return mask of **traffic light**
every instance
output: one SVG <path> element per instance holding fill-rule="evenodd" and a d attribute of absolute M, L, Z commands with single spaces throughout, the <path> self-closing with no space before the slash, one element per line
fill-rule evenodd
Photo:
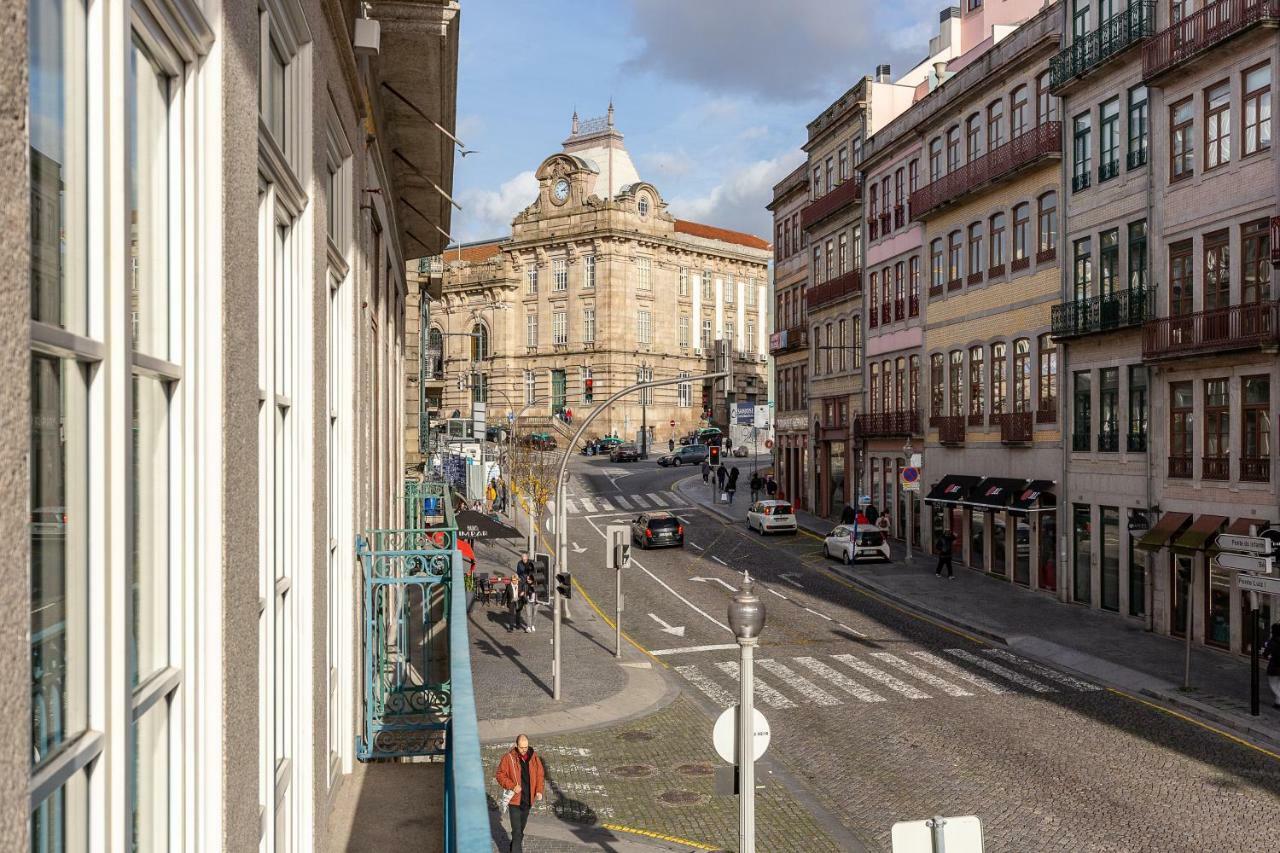
<path fill-rule="evenodd" d="M 549 570 L 549 555 L 544 553 L 537 553 L 534 557 L 533 582 L 536 595 L 545 600 L 548 596 Z"/>
<path fill-rule="evenodd" d="M 556 572 L 557 591 L 560 596 L 569 600 L 572 596 L 572 587 L 571 574 L 568 572 Z"/>
<path fill-rule="evenodd" d="M 584 384 L 584 402 L 589 403 L 593 402 L 593 378 L 586 378 Z"/>
<path fill-rule="evenodd" d="M 720 447 L 717 445 L 708 445 L 708 461 L 713 466 L 720 464 Z"/>
<path fill-rule="evenodd" d="M 614 557 L 614 567 L 619 570 L 628 568 L 630 564 L 631 554 L 631 548 L 630 544 L 624 543 L 615 544 Z"/>

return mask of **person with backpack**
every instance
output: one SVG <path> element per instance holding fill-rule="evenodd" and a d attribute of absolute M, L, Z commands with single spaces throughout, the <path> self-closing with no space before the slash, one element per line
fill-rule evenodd
<path fill-rule="evenodd" d="M 773 499 L 778 495 L 779 487 L 777 482 L 774 478 L 772 474 L 771 474 L 766 477 L 765 486 L 765 491 L 769 499 Z"/>

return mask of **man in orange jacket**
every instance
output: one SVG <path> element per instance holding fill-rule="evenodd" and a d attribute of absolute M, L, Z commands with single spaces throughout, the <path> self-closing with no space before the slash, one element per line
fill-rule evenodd
<path fill-rule="evenodd" d="M 505 792 L 513 792 L 509 802 L 511 830 L 510 853 L 522 853 L 523 834 L 533 802 L 542 800 L 544 787 L 544 768 L 540 758 L 530 747 L 528 737 L 520 733 L 513 748 L 501 758 L 494 778 Z"/>

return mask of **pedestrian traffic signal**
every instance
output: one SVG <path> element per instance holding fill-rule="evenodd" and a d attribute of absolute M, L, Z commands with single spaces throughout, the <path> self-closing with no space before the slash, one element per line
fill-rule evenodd
<path fill-rule="evenodd" d="M 533 580 L 535 592 L 539 598 L 546 599 L 548 596 L 549 574 L 549 555 L 544 553 L 536 553 L 534 559 Z"/>
<path fill-rule="evenodd" d="M 568 572 L 558 572 L 556 575 L 557 591 L 560 596 L 566 599 L 572 598 L 572 587 L 571 574 Z"/>
<path fill-rule="evenodd" d="M 714 466 L 720 463 L 720 447 L 717 445 L 710 445 L 708 448 L 708 462 Z"/>
<path fill-rule="evenodd" d="M 593 378 L 586 378 L 584 384 L 584 402 L 589 403 L 593 402 Z"/>
<path fill-rule="evenodd" d="M 619 570 L 628 568 L 630 564 L 631 554 L 631 548 L 630 544 L 624 543 L 619 543 L 614 546 L 614 567 Z"/>

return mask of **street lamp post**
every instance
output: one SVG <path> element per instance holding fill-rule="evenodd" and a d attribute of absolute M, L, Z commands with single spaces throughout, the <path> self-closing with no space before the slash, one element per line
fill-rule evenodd
<path fill-rule="evenodd" d="M 755 853 L 754 790 L 754 747 L 753 664 L 754 649 L 765 623 L 765 605 L 754 592 L 749 572 L 744 572 L 742 587 L 728 605 L 728 622 L 741 649 L 740 670 L 740 699 L 737 730 L 738 738 L 737 753 L 739 769 L 740 830 L 739 853 Z"/>
<path fill-rule="evenodd" d="M 905 491 L 904 484 L 900 483 L 900 488 L 903 488 L 904 499 L 906 506 L 906 523 L 905 539 L 906 545 L 906 559 L 908 564 L 912 558 L 911 541 L 913 529 L 913 495 Z M 911 467 L 911 460 L 914 449 L 909 436 L 903 448 L 905 466 Z"/>

